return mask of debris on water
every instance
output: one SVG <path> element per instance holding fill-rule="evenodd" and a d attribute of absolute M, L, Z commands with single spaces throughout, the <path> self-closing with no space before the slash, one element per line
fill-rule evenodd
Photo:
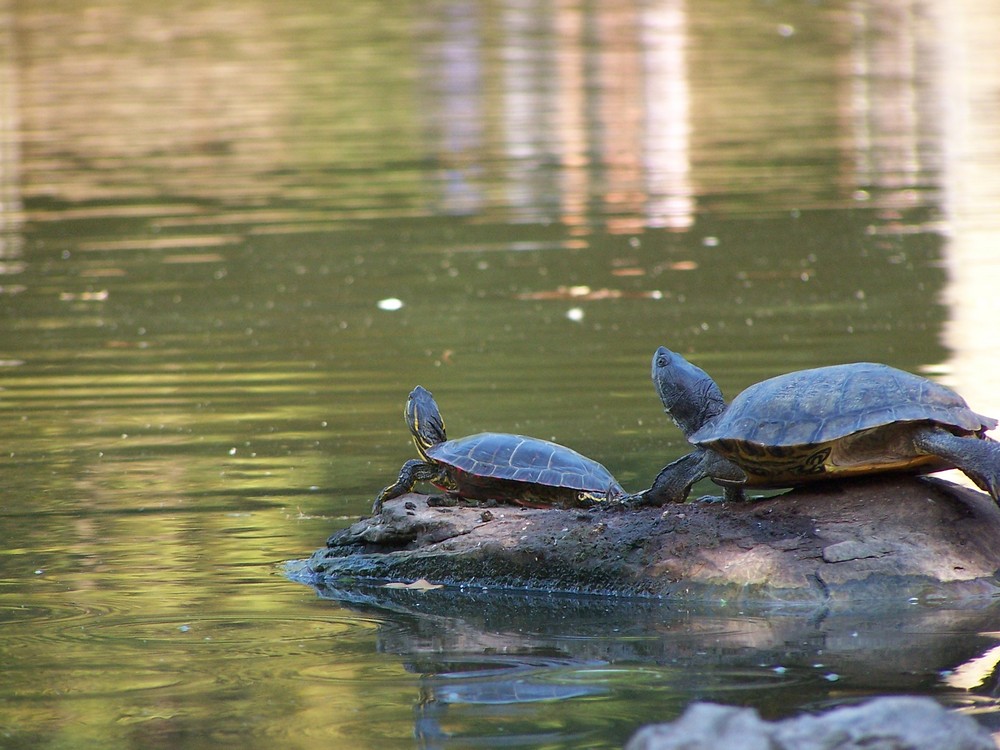
<path fill-rule="evenodd" d="M 404 302 L 397 298 L 392 297 L 388 298 L 382 299 L 377 302 L 377 306 L 380 310 L 387 311 L 397 311 L 404 307 Z"/>
<path fill-rule="evenodd" d="M 625 299 L 661 299 L 666 295 L 660 290 L 627 290 L 608 288 L 599 288 L 595 289 L 585 285 L 571 286 L 560 285 L 554 289 L 520 293 L 515 295 L 516 299 L 537 301 L 542 300 L 578 300 L 595 301 Z"/>
<path fill-rule="evenodd" d="M 409 584 L 398 582 L 385 583 L 384 588 L 414 590 L 423 592 L 443 588 L 442 585 L 433 584 L 423 578 L 421 578 Z"/>

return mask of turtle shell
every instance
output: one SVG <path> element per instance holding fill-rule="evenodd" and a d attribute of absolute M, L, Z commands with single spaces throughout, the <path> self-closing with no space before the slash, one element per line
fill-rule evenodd
<path fill-rule="evenodd" d="M 750 484 L 792 482 L 828 474 L 854 474 L 894 470 L 935 471 L 937 459 L 914 452 L 909 439 L 917 424 L 936 424 L 958 435 L 981 434 L 997 425 L 997 420 L 974 413 L 957 393 L 931 380 L 881 364 L 858 363 L 803 370 L 765 380 L 746 389 L 721 413 L 688 437 L 693 444 L 713 449 L 739 464 L 750 476 Z"/>
<path fill-rule="evenodd" d="M 612 499 L 626 495 L 623 488 L 604 466 L 565 446 L 532 437 L 499 433 L 483 433 L 432 445 L 426 452 L 429 458 L 448 467 L 460 495 L 472 498 L 519 501 L 529 504 L 534 501 L 544 505 L 553 502 L 572 503 L 582 492 Z"/>

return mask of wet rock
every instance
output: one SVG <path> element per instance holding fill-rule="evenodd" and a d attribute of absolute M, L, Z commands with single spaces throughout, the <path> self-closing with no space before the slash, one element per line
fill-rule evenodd
<path fill-rule="evenodd" d="M 359 578 L 409 581 L 424 578 L 432 582 L 464 586 L 639 595 L 662 595 L 674 598 L 747 600 L 816 601 L 990 596 L 1000 592 L 1000 510 L 987 495 L 943 481 L 901 477 L 884 477 L 798 489 L 777 497 L 749 503 L 696 503 L 630 510 L 561 510 L 496 506 L 486 512 L 480 507 L 429 507 L 426 496 L 411 494 L 386 503 L 382 513 L 334 534 L 307 564 L 317 581 Z"/>
<path fill-rule="evenodd" d="M 644 727 L 626 744 L 626 750 L 757 750 L 997 750 L 990 733 L 969 717 L 948 711 L 929 698 L 903 697 L 887 697 L 872 700 L 862 705 L 835 709 L 821 716 L 803 716 L 776 722 L 763 721 L 755 710 L 704 703 L 691 705 L 676 722 Z"/>

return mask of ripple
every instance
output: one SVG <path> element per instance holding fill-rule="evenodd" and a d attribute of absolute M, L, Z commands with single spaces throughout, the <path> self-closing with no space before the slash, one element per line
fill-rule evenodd
<path fill-rule="evenodd" d="M 116 615 L 116 610 L 108 606 L 96 607 L 92 605 L 72 602 L 54 604 L 33 602 L 32 604 L 0 604 L 0 630 L 4 635 L 3 647 L 9 646 L 8 638 L 16 635 L 16 629 L 30 624 L 33 628 L 25 634 L 35 638 L 43 637 L 46 630 L 52 628 L 56 629 L 88 623 L 98 618 Z"/>
<path fill-rule="evenodd" d="M 234 657 L 281 654 L 300 650 L 310 642 L 328 643 L 333 639 L 368 636 L 372 625 L 353 617 L 293 618 L 262 616 L 235 616 L 215 615 L 204 617 L 145 617 L 128 614 L 99 616 L 83 622 L 74 621 L 71 626 L 54 629 L 53 635 L 61 639 L 109 644 L 119 648 L 147 648 L 189 650 L 194 643 L 212 644 L 229 649 Z"/>
<path fill-rule="evenodd" d="M 343 648 L 371 649 L 372 633 L 378 622 L 348 613 L 324 612 L 322 616 L 285 616 L 213 612 L 201 617 L 195 610 L 188 614 L 140 614 L 112 604 L 99 606 L 70 602 L 38 604 L 0 604 L 0 654 L 39 653 L 56 650 L 77 653 L 81 658 L 99 651 L 106 657 L 110 653 L 134 651 L 176 652 L 210 648 L 216 657 L 232 658 L 294 654 L 325 651 L 332 642 Z"/>

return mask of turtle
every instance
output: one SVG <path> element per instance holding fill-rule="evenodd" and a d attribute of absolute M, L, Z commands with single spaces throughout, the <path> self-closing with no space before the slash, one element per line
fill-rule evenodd
<path fill-rule="evenodd" d="M 616 501 L 628 495 L 611 473 L 601 464 L 569 448 L 549 441 L 521 435 L 485 432 L 454 440 L 447 440 L 445 427 L 438 405 L 429 391 L 418 385 L 409 395 L 404 414 L 420 458 L 410 460 L 403 464 L 396 482 L 384 488 L 373 503 L 373 514 L 378 514 L 386 501 L 411 491 L 417 481 L 428 481 L 451 495 L 470 500 L 496 500 L 537 507 L 582 507 L 605 501 Z"/>
<path fill-rule="evenodd" d="M 648 490 L 637 494 L 640 505 L 685 501 L 693 484 L 706 477 L 723 486 L 725 501 L 745 500 L 743 487 L 789 487 L 811 482 L 884 472 L 922 474 L 953 468 L 961 470 L 1000 505 L 1000 444 L 985 434 L 999 423 L 972 410 L 961 396 L 943 385 L 884 364 L 862 362 L 807 369 L 773 377 L 748 387 L 727 406 L 719 387 L 706 372 L 663 346 L 653 355 L 652 377 L 665 410 L 696 450 L 665 466 Z"/>

